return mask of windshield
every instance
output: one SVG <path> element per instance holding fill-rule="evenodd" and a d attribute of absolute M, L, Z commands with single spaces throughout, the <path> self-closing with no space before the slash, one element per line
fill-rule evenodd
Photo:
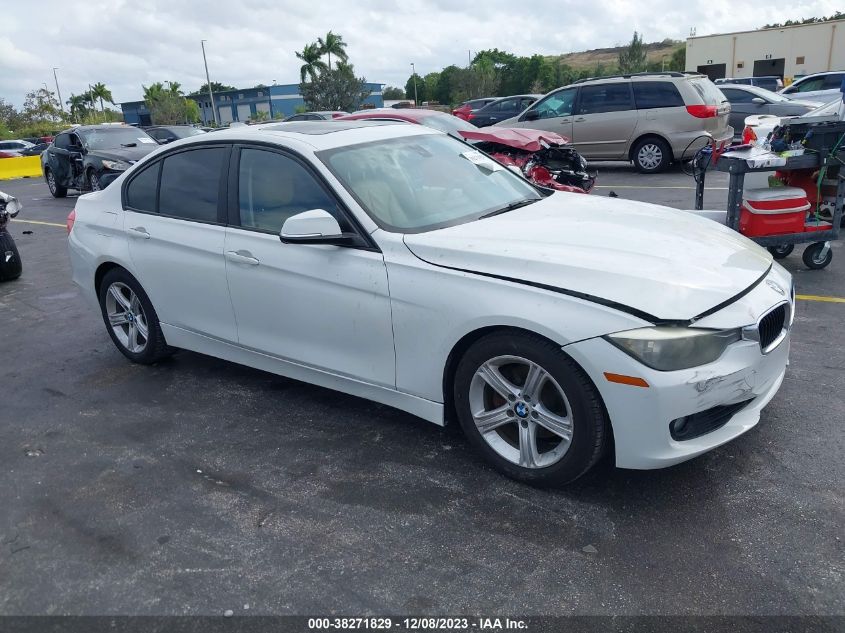
<path fill-rule="evenodd" d="M 419 119 L 420 123 L 428 127 L 450 134 L 458 136 L 460 131 L 475 131 L 479 130 L 476 126 L 464 120 L 454 116 L 445 114 L 436 114 Z"/>
<path fill-rule="evenodd" d="M 843 101 L 837 98 L 837 99 L 808 112 L 808 113 L 802 116 L 825 116 L 838 114 L 839 107 Z"/>
<path fill-rule="evenodd" d="M 130 127 L 122 127 L 111 129 L 97 129 L 79 133 L 85 146 L 90 150 L 107 149 L 117 149 L 126 146 L 148 144 L 157 144 L 147 133 L 142 130 Z"/>
<path fill-rule="evenodd" d="M 413 136 L 379 141 L 320 152 L 318 156 L 379 226 L 393 232 L 416 233 L 470 221 L 495 212 L 508 210 L 510 205 L 541 199 L 536 189 L 491 158 L 451 137 L 437 134 Z"/>

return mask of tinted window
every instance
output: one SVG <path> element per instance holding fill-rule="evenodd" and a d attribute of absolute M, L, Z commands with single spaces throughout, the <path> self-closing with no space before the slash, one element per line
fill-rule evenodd
<path fill-rule="evenodd" d="M 750 92 L 734 89 L 722 88 L 721 91 L 731 103 L 750 103 L 756 95 Z"/>
<path fill-rule="evenodd" d="M 637 109 L 644 109 L 674 107 L 682 107 L 685 105 L 682 97 L 674 84 L 670 82 L 650 82 L 632 82 L 632 86 Z"/>
<path fill-rule="evenodd" d="M 519 101 L 518 99 L 508 99 L 503 101 L 502 101 L 495 105 L 496 111 L 514 111 L 519 109 L 518 105 Z"/>
<path fill-rule="evenodd" d="M 296 214 L 315 209 L 323 209 L 335 216 L 343 228 L 347 221 L 340 212 L 335 201 L 330 197 L 309 171 L 292 158 L 274 152 L 244 148 L 241 153 L 239 168 L 239 208 L 241 225 L 279 233 L 286 219 Z"/>
<path fill-rule="evenodd" d="M 693 79 L 689 81 L 689 85 L 695 89 L 705 105 L 718 105 L 727 100 L 720 90 L 707 78 L 700 79 Z"/>
<path fill-rule="evenodd" d="M 804 81 L 794 86 L 790 92 L 804 92 L 822 90 L 824 83 L 824 77 L 819 77 Z"/>
<path fill-rule="evenodd" d="M 156 195 L 160 163 L 156 163 L 140 172 L 137 176 L 133 177 L 127 186 L 126 192 L 127 202 L 127 206 L 140 211 L 144 211 L 153 213 L 156 212 Z"/>
<path fill-rule="evenodd" d="M 845 75 L 829 75 L 825 77 L 822 89 L 839 89 L 845 77 Z"/>
<path fill-rule="evenodd" d="M 532 110 L 537 111 L 540 119 L 568 116 L 572 114 L 575 97 L 576 93 L 576 89 L 568 89 L 554 93 L 538 103 Z"/>
<path fill-rule="evenodd" d="M 58 148 L 69 149 L 70 145 L 70 138 L 69 134 L 58 134 L 54 139 L 54 145 Z"/>
<path fill-rule="evenodd" d="M 159 213 L 166 215 L 206 222 L 218 222 L 218 193 L 222 168 L 229 150 L 222 148 L 204 148 L 174 154 L 164 159 L 162 168 L 159 201 Z"/>
<path fill-rule="evenodd" d="M 625 83 L 618 83 L 588 86 L 582 87 L 579 102 L 579 113 L 584 114 L 600 113 L 629 110 L 633 109 L 629 84 Z"/>

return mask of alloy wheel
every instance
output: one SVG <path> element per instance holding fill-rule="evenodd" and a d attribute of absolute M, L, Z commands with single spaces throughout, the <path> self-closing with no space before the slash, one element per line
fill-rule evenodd
<path fill-rule="evenodd" d="M 558 462 L 566 454 L 571 444 L 573 432 L 572 410 L 563 389 L 547 371 L 537 363 L 518 356 L 498 356 L 482 364 L 476 371 L 470 383 L 469 394 L 470 411 L 480 435 L 495 452 L 510 462 L 529 469 L 545 468 Z"/>
<path fill-rule="evenodd" d="M 148 322 L 139 298 L 127 285 L 116 281 L 110 285 L 106 294 L 105 307 L 109 323 L 117 339 L 130 353 L 142 353 L 146 347 L 148 342 Z"/>
<path fill-rule="evenodd" d="M 51 170 L 47 170 L 46 176 L 48 187 L 52 195 L 56 193 L 56 185 L 55 178 Z"/>
<path fill-rule="evenodd" d="M 640 148 L 637 154 L 637 159 L 638 163 L 643 169 L 652 170 L 656 169 L 661 163 L 663 159 L 663 153 L 660 147 L 652 143 L 647 143 Z"/>
<path fill-rule="evenodd" d="M 101 188 L 98 177 L 94 171 L 89 172 L 89 182 L 91 191 L 97 191 L 101 190 Z"/>

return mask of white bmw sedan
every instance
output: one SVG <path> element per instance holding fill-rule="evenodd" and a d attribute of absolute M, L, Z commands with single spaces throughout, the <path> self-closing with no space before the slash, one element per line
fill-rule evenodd
<path fill-rule="evenodd" d="M 626 200 L 541 190 L 463 142 L 420 125 L 358 122 L 266 123 L 177 141 L 144 158 L 103 191 L 82 196 L 68 221 L 73 278 L 97 304 L 114 344 L 131 362 L 156 363 L 177 349 L 192 350 L 387 404 L 438 424 L 455 418 L 479 452 L 504 474 L 535 484 L 562 484 L 581 476 L 609 450 L 619 467 L 645 469 L 670 466 L 722 445 L 753 427 L 782 382 L 787 363 L 794 302 L 791 276 L 763 249 L 725 227 L 684 212 Z"/>

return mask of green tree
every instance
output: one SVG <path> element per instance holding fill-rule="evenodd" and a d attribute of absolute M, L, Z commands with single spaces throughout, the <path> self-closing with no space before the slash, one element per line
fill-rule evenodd
<path fill-rule="evenodd" d="M 675 50 L 672 55 L 668 65 L 670 70 L 682 72 L 686 70 L 686 45 L 683 45 Z"/>
<path fill-rule="evenodd" d="M 223 84 L 212 80 L 211 85 L 212 90 L 215 94 L 219 92 L 223 92 L 237 90 L 234 86 Z M 208 96 L 208 84 L 205 84 L 187 96 Z"/>
<path fill-rule="evenodd" d="M 26 93 L 22 114 L 25 122 L 31 124 L 48 121 L 53 122 L 60 120 L 61 116 L 61 111 L 58 100 L 56 98 L 55 93 L 44 88 L 40 88 Z"/>
<path fill-rule="evenodd" d="M 401 88 L 389 86 L 384 88 L 382 93 L 383 99 L 388 100 L 400 100 L 406 98 L 406 91 Z"/>
<path fill-rule="evenodd" d="M 263 122 L 269 120 L 269 112 L 258 110 L 255 113 L 250 115 L 249 120 L 256 122 Z"/>
<path fill-rule="evenodd" d="M 322 54 L 328 55 L 328 70 L 331 71 L 331 58 L 333 54 L 340 60 L 345 62 L 349 59 L 345 50 L 347 46 L 341 35 L 329 31 L 324 39 L 319 37 L 317 43 Z"/>
<path fill-rule="evenodd" d="M 92 100 L 99 100 L 101 112 L 105 112 L 104 101 L 106 101 L 114 105 L 113 97 L 111 91 L 102 83 L 98 82 L 93 85 L 90 92 Z"/>
<path fill-rule="evenodd" d="M 71 94 L 70 98 L 65 102 L 69 107 L 70 114 L 72 121 L 82 121 L 90 112 L 88 105 L 91 101 L 86 94 L 78 95 Z"/>
<path fill-rule="evenodd" d="M 644 71 L 647 66 L 646 62 L 647 52 L 643 42 L 642 36 L 635 30 L 632 40 L 628 46 L 619 52 L 618 57 L 619 72 L 626 74 Z"/>
<path fill-rule="evenodd" d="M 145 102 L 150 114 L 153 123 L 158 125 L 177 124 L 199 121 L 199 109 L 196 103 L 186 98 L 182 95 L 180 83 L 168 81 L 166 88 L 163 82 L 156 82 L 148 86 L 142 86 Z"/>
<path fill-rule="evenodd" d="M 300 75 L 301 83 L 305 83 L 307 75 L 313 81 L 316 79 L 318 72 L 322 72 L 328 68 L 321 58 L 323 53 L 318 43 L 312 43 L 304 46 L 303 51 L 295 53 L 296 57 L 301 60 L 303 64 L 300 69 Z"/>
<path fill-rule="evenodd" d="M 426 80 L 417 74 L 412 74 L 407 81 L 405 87 L 405 93 L 409 99 L 416 99 L 420 102 L 427 101 L 427 95 Z"/>
<path fill-rule="evenodd" d="M 335 110 L 350 111 L 358 109 L 370 92 L 366 85 L 366 80 L 355 76 L 352 66 L 347 64 L 338 64 L 337 68 L 327 70 L 316 77 L 313 81 L 300 83 L 299 90 L 309 110 Z"/>

